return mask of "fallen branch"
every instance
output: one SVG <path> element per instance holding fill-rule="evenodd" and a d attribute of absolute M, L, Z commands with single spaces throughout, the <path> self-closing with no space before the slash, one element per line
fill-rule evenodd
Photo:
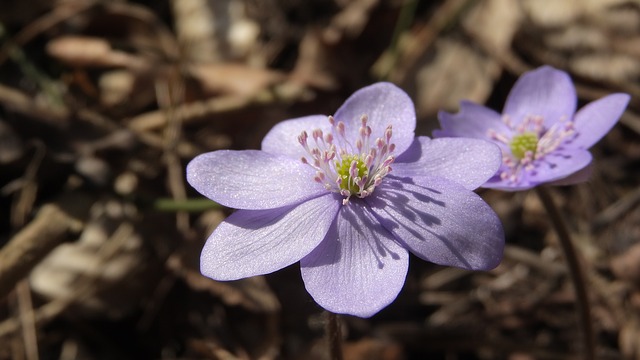
<path fill-rule="evenodd" d="M 6 296 L 14 287 L 22 279 L 53 249 L 68 239 L 68 234 L 79 232 L 82 226 L 82 222 L 71 216 L 54 204 L 47 204 L 40 209 L 35 219 L 13 237 L 0 251 L 0 298 Z"/>

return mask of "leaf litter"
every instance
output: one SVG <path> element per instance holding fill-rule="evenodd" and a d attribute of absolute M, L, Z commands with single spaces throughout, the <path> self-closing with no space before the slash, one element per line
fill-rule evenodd
<path fill-rule="evenodd" d="M 257 149 L 264 134 L 279 120 L 334 110 L 354 90 L 379 80 L 391 80 L 410 93 L 419 113 L 418 134 L 431 135 L 439 108 L 454 112 L 460 100 L 467 99 L 500 110 L 511 85 L 521 73 L 547 63 L 572 74 L 582 104 L 616 91 L 631 93 L 632 101 L 620 124 L 592 150 L 597 163 L 591 181 L 572 188 L 556 188 L 552 193 L 569 221 L 588 279 L 600 359 L 640 358 L 636 339 L 640 331 L 639 206 L 640 119 L 638 112 L 640 60 L 638 53 L 640 7 L 632 0 L 547 1 L 443 0 L 430 2 L 313 0 L 125 1 L 60 0 L 0 5 L 0 105 L 0 283 L 8 286 L 0 299 L 0 358 L 88 358 L 326 359 L 321 310 L 304 290 L 296 265 L 266 276 L 234 282 L 216 282 L 200 275 L 197 263 L 205 237 L 230 211 L 218 208 L 189 212 L 187 199 L 198 195 L 183 182 L 184 165 L 198 153 L 224 148 Z M 345 359 L 541 359 L 580 358 L 581 348 L 574 298 L 556 238 L 535 196 L 479 191 L 504 222 L 507 235 L 506 259 L 494 271 L 474 273 L 414 261 L 398 300 L 372 319 L 342 317 Z M 171 201 L 184 211 L 162 211 L 157 200 Z M 28 259 L 26 249 L 41 249 L 38 257 Z"/>

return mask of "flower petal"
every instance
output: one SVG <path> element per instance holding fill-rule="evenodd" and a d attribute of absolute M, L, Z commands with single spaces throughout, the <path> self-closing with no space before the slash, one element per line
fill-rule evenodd
<path fill-rule="evenodd" d="M 199 155 L 187 165 L 187 179 L 190 184 L 203 195 L 225 206 L 242 209 L 269 209 L 294 204 L 327 192 L 325 188 L 313 180 L 314 170 L 310 167 L 302 164 L 300 160 L 294 160 L 286 156 L 270 154 L 262 151 L 252 150 L 237 151 L 227 150 L 221 150 Z"/>
<path fill-rule="evenodd" d="M 433 137 L 437 138 L 446 137 L 462 137 L 486 139 L 490 139 L 488 135 L 490 129 L 502 134 L 509 134 L 512 132 L 504 123 L 500 114 L 486 107 L 467 101 L 460 101 L 460 111 L 456 114 L 440 111 L 438 114 L 439 121 L 442 129 L 433 131 Z"/>
<path fill-rule="evenodd" d="M 323 115 L 314 115 L 283 121 L 277 124 L 267 133 L 262 142 L 261 149 L 267 153 L 286 155 L 298 160 L 305 156 L 309 156 L 298 141 L 298 137 L 304 130 L 310 135 L 313 130 L 321 129 L 325 134 L 332 129 L 327 116 Z"/>
<path fill-rule="evenodd" d="M 216 280 L 233 280 L 273 272 L 296 262 L 312 251 L 322 240 L 333 222 L 341 204 L 333 195 L 329 194 L 293 206 L 267 210 L 239 210 L 231 215 L 215 229 L 205 244 L 201 256 L 201 272 L 206 276 Z"/>
<path fill-rule="evenodd" d="M 573 148 L 582 148 L 587 149 L 597 142 L 608 133 L 611 128 L 615 125 L 626 108 L 630 99 L 629 95 L 621 93 L 613 94 L 592 102 L 580 109 L 576 114 L 574 120 L 574 125 L 578 136 L 567 145 Z"/>
<path fill-rule="evenodd" d="M 504 232 L 500 221 L 496 214 L 478 195 L 451 181 L 440 177 L 421 177 L 412 179 L 415 183 L 396 178 L 386 179 L 374 195 L 366 199 L 371 208 L 384 226 L 399 239 L 416 255 L 428 261 L 438 264 L 476 270 L 487 270 L 496 267 L 502 259 L 504 243 Z"/>
<path fill-rule="evenodd" d="M 362 317 L 370 317 L 389 304 L 395 299 L 403 286 L 408 268 L 408 252 L 395 241 L 391 234 L 380 225 L 358 199 L 354 199 L 346 206 L 342 207 L 336 221 L 321 244 L 308 255 L 301 260 L 301 272 L 307 290 L 318 304 L 329 311 L 336 313 L 349 314 Z"/>
<path fill-rule="evenodd" d="M 363 114 L 368 115 L 368 124 L 372 130 L 371 139 L 383 138 L 387 126 L 392 124 L 393 134 L 391 142 L 396 145 L 396 153 L 399 154 L 409 147 L 413 141 L 416 122 L 416 116 L 413 102 L 405 92 L 391 83 L 381 82 L 362 88 L 349 97 L 341 107 L 335 113 L 335 120 L 345 122 L 347 134 L 347 139 L 355 141 L 359 136 L 360 120 Z"/>
<path fill-rule="evenodd" d="M 444 138 L 431 140 L 426 137 L 418 137 L 411 147 L 419 146 L 419 158 L 416 158 L 416 151 L 408 151 L 401 155 L 394 163 L 392 172 L 396 177 L 433 176 L 440 176 L 462 185 L 468 189 L 472 190 L 483 184 L 497 172 L 501 164 L 502 154 L 500 148 L 492 142 L 478 139 L 462 138 Z"/>
<path fill-rule="evenodd" d="M 517 80 L 506 101 L 503 114 L 509 116 L 513 124 L 519 124 L 528 116 L 542 116 L 546 127 L 548 128 L 559 120 L 573 117 L 576 109 L 576 92 L 570 77 L 566 72 L 555 69 L 549 66 L 544 66 L 525 73 Z"/>
<path fill-rule="evenodd" d="M 566 178 L 584 168 L 590 164 L 592 160 L 592 156 L 589 151 L 578 149 L 576 150 L 566 150 L 562 152 L 558 151 L 547 155 L 542 159 L 536 161 L 535 170 L 527 172 L 527 179 L 529 183 L 537 185 Z"/>
<path fill-rule="evenodd" d="M 593 161 L 592 163 L 572 174 L 567 177 L 548 183 L 549 185 L 558 186 L 563 186 L 572 185 L 588 181 L 593 172 Z"/>
<path fill-rule="evenodd" d="M 558 151 L 550 154 L 541 159 L 534 162 L 535 169 L 530 170 L 526 170 L 520 173 L 520 178 L 515 183 L 507 179 L 502 179 L 498 176 L 493 177 L 486 183 L 481 187 L 507 191 L 520 191 L 529 189 L 547 183 L 561 185 L 566 185 L 579 182 L 586 179 L 589 173 L 582 173 L 582 170 L 590 164 L 592 160 L 592 155 L 586 150 L 574 149 L 570 150 Z M 498 171 L 500 172 L 508 170 L 507 166 Z M 567 182 L 563 182 L 566 178 Z"/>

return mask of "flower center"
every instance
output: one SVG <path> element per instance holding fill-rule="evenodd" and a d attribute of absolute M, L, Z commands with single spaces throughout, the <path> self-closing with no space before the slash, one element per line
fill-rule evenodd
<path fill-rule="evenodd" d="M 367 177 L 369 169 L 359 155 L 347 155 L 340 161 L 335 160 L 335 167 L 337 175 L 341 180 L 340 185 L 339 184 L 341 190 L 345 190 L 352 194 L 357 194 L 362 190 L 359 185 L 351 180 L 356 179 L 362 179 Z"/>
<path fill-rule="evenodd" d="M 338 193 L 344 196 L 343 204 L 347 205 L 352 195 L 361 198 L 369 196 L 391 170 L 391 165 L 395 159 L 393 155 L 396 146 L 390 142 L 392 135 L 392 128 L 390 124 L 386 129 L 382 138 L 371 139 L 372 129 L 367 124 L 369 118 L 363 114 L 360 119 L 361 124 L 354 144 L 346 137 L 346 127 L 343 121 L 337 121 L 330 115 L 328 119 L 331 125 L 331 131 L 325 135 L 321 129 L 312 130 L 311 140 L 305 130 L 299 135 L 298 140 L 309 156 L 301 159 L 303 163 L 312 166 L 316 171 L 314 180 L 324 185 L 327 190 Z"/>
<path fill-rule="evenodd" d="M 559 120 L 548 128 L 544 126 L 544 119 L 540 116 L 527 116 L 519 125 L 514 125 L 506 114 L 502 119 L 510 131 L 506 134 L 490 129 L 487 135 L 492 139 L 506 145 L 503 149 L 503 166 L 499 175 L 504 180 L 508 180 L 514 183 L 519 182 L 524 171 L 534 171 L 538 164 L 547 155 L 559 149 L 562 145 L 571 141 L 576 135 L 574 128 L 574 123 L 572 119 L 564 117 Z"/>
<path fill-rule="evenodd" d="M 514 136 L 509 144 L 511 152 L 514 157 L 519 160 L 523 159 L 527 153 L 535 154 L 537 148 L 538 140 L 538 134 L 531 132 L 528 132 Z"/>

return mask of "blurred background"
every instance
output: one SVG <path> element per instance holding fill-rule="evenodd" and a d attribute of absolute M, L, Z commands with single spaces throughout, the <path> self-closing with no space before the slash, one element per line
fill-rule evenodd
<path fill-rule="evenodd" d="M 199 254 L 207 235 L 230 211 L 202 199 L 184 180 L 184 166 L 197 154 L 218 149 L 257 149 L 264 134 L 278 121 L 313 114 L 331 114 L 358 88 L 382 80 L 394 82 L 411 95 L 418 113 L 418 135 L 429 135 L 437 125 L 437 110 L 457 111 L 459 100 L 466 99 L 500 110 L 511 87 L 521 73 L 547 63 L 572 74 L 581 105 L 615 91 L 630 93 L 633 99 L 618 125 L 592 150 L 596 165 L 589 183 L 551 190 L 567 221 L 586 272 L 599 359 L 640 359 L 640 81 L 640 1 L 634 0 L 167 0 L 152 1 L 26 0 L 0 2 L 0 359 L 327 359 L 323 313 L 304 289 L 297 264 L 270 275 L 231 282 L 218 282 L 202 277 L 198 269 Z M 395 302 L 372 318 L 341 317 L 346 359 L 581 359 L 584 345 L 575 310 L 575 297 L 558 243 L 536 194 L 479 191 L 504 221 L 507 238 L 505 258 L 496 270 L 476 273 L 433 265 L 413 257 L 404 289 Z"/>

